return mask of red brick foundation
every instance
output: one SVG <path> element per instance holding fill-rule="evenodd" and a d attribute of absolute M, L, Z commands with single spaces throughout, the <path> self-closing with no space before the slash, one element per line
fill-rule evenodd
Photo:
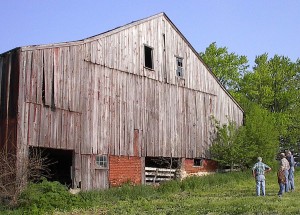
<path fill-rule="evenodd" d="M 194 159 L 185 159 L 184 163 L 184 167 L 183 168 L 186 172 L 188 174 L 202 172 L 215 172 L 217 169 L 217 162 L 216 162 L 212 160 L 203 160 L 202 166 L 194 166 Z"/>
<path fill-rule="evenodd" d="M 142 174 L 141 171 L 142 165 L 141 163 L 142 161 L 140 157 L 120 156 L 110 156 L 109 159 L 109 181 L 110 187 L 119 186 L 124 183 L 129 182 L 135 184 L 141 184 L 141 178 Z"/>

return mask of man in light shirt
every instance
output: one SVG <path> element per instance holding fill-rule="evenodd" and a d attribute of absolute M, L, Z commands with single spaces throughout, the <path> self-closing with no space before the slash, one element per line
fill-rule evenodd
<path fill-rule="evenodd" d="M 252 169 L 252 174 L 256 181 L 256 195 L 259 196 L 260 196 L 260 191 L 262 191 L 262 196 L 264 196 L 266 195 L 265 190 L 265 173 L 271 171 L 271 168 L 267 165 L 262 162 L 262 158 L 260 157 L 258 157 L 257 160 L 259 162 L 255 163 L 255 164 Z"/>
<path fill-rule="evenodd" d="M 289 174 L 290 165 L 287 159 L 286 158 L 285 153 L 280 153 L 279 158 L 280 156 L 280 164 L 279 168 L 283 170 L 284 172 L 285 178 L 287 179 L 285 185 L 285 192 L 288 192 L 289 188 L 288 178 Z"/>

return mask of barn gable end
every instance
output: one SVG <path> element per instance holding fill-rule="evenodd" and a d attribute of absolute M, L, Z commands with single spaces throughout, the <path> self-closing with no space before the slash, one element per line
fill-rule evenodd
<path fill-rule="evenodd" d="M 71 161 L 70 168 L 73 186 L 81 186 L 84 190 L 106 188 L 128 179 L 124 175 L 124 170 L 120 170 L 120 178 L 118 178 L 118 163 L 133 165 L 132 182 L 145 183 L 145 159 L 150 157 L 189 160 L 196 158 L 210 159 L 208 149 L 210 145 L 211 117 L 218 119 L 222 123 L 226 123 L 229 118 L 241 125 L 243 117 L 243 110 L 218 81 L 214 75 L 202 61 L 198 54 L 175 26 L 163 12 L 156 15 L 80 41 L 34 46 L 20 47 L 17 74 L 19 75 L 17 105 L 18 113 L 15 138 L 18 149 L 17 153 L 20 159 L 27 159 L 29 147 L 50 148 L 64 150 L 69 155 L 71 150 Z M 1 55 L 1 77 L 6 77 L 5 57 L 11 56 L 9 52 Z M 1 90 L 5 88 L 2 80 Z"/>

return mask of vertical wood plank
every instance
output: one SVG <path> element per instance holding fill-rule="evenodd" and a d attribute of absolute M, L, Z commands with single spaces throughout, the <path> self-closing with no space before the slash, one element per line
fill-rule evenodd
<path fill-rule="evenodd" d="M 71 118 L 71 114 L 67 113 L 69 112 L 63 110 L 62 112 L 61 110 L 61 137 L 60 135 L 61 143 L 61 148 L 63 149 L 67 149 L 68 137 L 68 132 L 70 132 L 70 130 L 69 119 Z"/>
<path fill-rule="evenodd" d="M 121 130 L 120 123 L 120 117 L 121 117 L 120 113 L 122 100 L 121 99 L 120 79 L 120 74 L 116 70 L 114 79 L 116 80 L 115 84 L 116 90 L 116 96 L 115 113 L 115 130 L 114 135 L 115 133 L 114 144 L 114 149 L 115 155 L 120 155 L 120 141 L 121 143 L 120 137 L 121 139 L 120 132 L 120 128 Z"/>
<path fill-rule="evenodd" d="M 61 96 L 62 91 L 61 89 L 63 85 L 62 83 L 62 79 L 61 62 L 61 48 L 54 48 L 54 56 L 53 60 L 54 72 L 54 103 L 56 107 L 61 108 L 62 108 L 62 94 Z"/>
<path fill-rule="evenodd" d="M 26 84 L 25 93 L 26 101 L 29 102 L 33 100 L 32 97 L 32 83 L 31 85 L 32 79 L 32 73 L 33 61 L 32 63 L 33 52 L 31 51 L 27 51 L 26 54 L 26 66 L 25 71 L 26 77 Z"/>
<path fill-rule="evenodd" d="M 63 85 L 61 89 L 62 89 L 62 94 L 61 92 L 62 98 L 62 108 L 65 110 L 69 110 L 69 104 L 72 99 L 73 101 L 72 95 L 70 92 L 71 84 L 70 69 L 69 64 L 70 66 L 70 58 L 69 47 L 67 46 L 62 49 L 62 57 L 61 55 L 62 62 L 62 66 L 61 64 L 62 70 L 62 83 Z"/>
<path fill-rule="evenodd" d="M 44 83 L 45 89 L 44 93 L 45 97 L 44 96 L 45 104 L 45 105 L 50 106 L 51 106 L 52 93 L 53 83 L 53 71 L 54 73 L 53 66 L 53 49 L 44 49 L 43 52 L 44 70 Z"/>
<path fill-rule="evenodd" d="M 43 66 L 44 68 L 43 61 L 43 52 L 40 50 L 36 50 L 33 52 L 37 54 L 34 55 L 35 62 L 34 64 L 36 75 L 36 103 L 38 104 L 42 104 L 42 90 L 43 72 Z"/>

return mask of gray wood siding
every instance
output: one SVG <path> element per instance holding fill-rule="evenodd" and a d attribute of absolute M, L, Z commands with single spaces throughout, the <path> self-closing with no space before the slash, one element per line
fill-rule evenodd
<path fill-rule="evenodd" d="M 76 63 L 68 63 L 71 56 L 69 50 L 73 50 L 73 47 L 67 48 L 44 49 L 22 52 L 22 62 L 21 77 L 19 85 L 20 89 L 19 105 L 20 127 L 20 134 L 23 138 L 22 142 L 28 145 L 46 147 L 69 149 L 79 149 L 81 141 L 81 107 L 79 106 L 81 89 L 80 67 L 75 68 Z"/>
<path fill-rule="evenodd" d="M 183 57 L 184 83 L 185 87 L 204 92 L 208 92 L 212 94 L 216 94 L 216 90 L 220 87 L 213 76 L 202 63 L 199 58 L 172 25 L 164 18 L 160 17 L 152 20 L 141 23 L 141 24 L 107 36 L 97 36 L 86 41 L 85 58 L 86 61 L 118 70 L 143 76 L 162 82 L 166 82 L 174 85 L 181 84 L 176 75 L 176 56 Z M 154 71 L 150 70 L 144 67 L 144 44 L 153 47 L 153 57 Z M 165 46 L 163 36 L 165 34 Z"/>
<path fill-rule="evenodd" d="M 72 43 L 61 46 L 39 46 L 23 49 L 24 83 L 25 92 L 24 119 L 26 127 L 23 132 L 27 138 L 27 144 L 32 145 L 72 149 L 83 154 L 99 154 L 134 155 L 134 129 L 139 131 L 138 156 L 162 156 L 191 157 L 205 156 L 210 143 L 209 134 L 211 127 L 210 117 L 213 116 L 225 124 L 228 119 L 235 120 L 241 125 L 243 114 L 240 108 L 220 85 L 201 61 L 195 52 L 172 24 L 163 15 L 156 18 L 151 19 L 118 31 L 90 38 L 80 43 Z M 154 69 L 150 70 L 144 67 L 144 44 L 153 47 L 153 59 Z M 176 55 L 183 58 L 184 77 L 180 78 L 176 76 Z"/>
<path fill-rule="evenodd" d="M 189 158 L 202 157 L 209 158 L 210 134 L 212 127 L 210 117 L 213 116 L 222 123 L 226 123 L 228 119 L 236 121 L 240 126 L 243 119 L 243 112 L 239 106 L 217 81 L 215 77 L 202 62 L 197 53 L 165 15 L 161 14 L 81 41 L 47 45 L 22 47 L 20 51 L 20 71 L 18 113 L 18 141 L 20 146 L 20 154 L 26 154 L 26 146 L 37 146 L 75 150 L 74 167 L 75 183 L 81 181 L 84 189 L 104 187 L 107 181 L 100 181 L 96 176 L 106 177 L 107 173 L 93 169 L 93 154 L 104 154 L 134 156 L 145 156 L 184 157 Z M 144 67 L 144 44 L 153 48 L 153 61 L 154 69 L 150 70 Z M 176 76 L 176 56 L 183 58 L 183 79 Z"/>

